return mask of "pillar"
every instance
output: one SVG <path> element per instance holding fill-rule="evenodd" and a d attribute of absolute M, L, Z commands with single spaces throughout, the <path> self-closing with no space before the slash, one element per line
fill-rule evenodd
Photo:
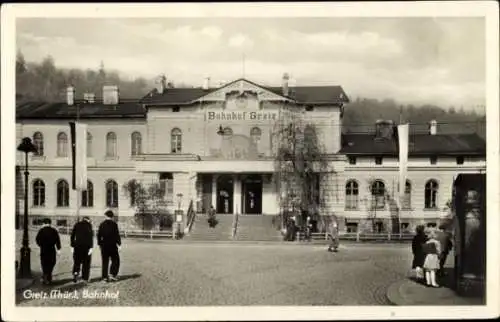
<path fill-rule="evenodd" d="M 214 174 L 212 177 L 212 205 L 216 210 L 217 206 L 217 176 L 219 175 Z"/>
<path fill-rule="evenodd" d="M 234 193 L 233 191 L 233 213 L 241 213 L 241 199 L 242 188 L 241 179 L 239 175 L 235 174 L 233 176 Z"/>

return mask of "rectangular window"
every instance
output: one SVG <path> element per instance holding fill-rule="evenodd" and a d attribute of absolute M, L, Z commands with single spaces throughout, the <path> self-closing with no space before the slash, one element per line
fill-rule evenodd
<path fill-rule="evenodd" d="M 56 226 L 67 226 L 67 220 L 57 220 L 56 222 Z"/>
<path fill-rule="evenodd" d="M 436 165 L 437 163 L 437 156 L 433 156 L 431 157 L 430 158 L 430 164 L 432 165 Z"/>
<path fill-rule="evenodd" d="M 375 157 L 375 164 L 378 165 L 382 165 L 383 161 L 383 158 L 381 157 Z"/>
<path fill-rule="evenodd" d="M 459 165 L 463 165 L 464 163 L 464 157 L 462 156 L 458 156 L 456 159 L 456 164 Z"/>
<path fill-rule="evenodd" d="M 401 223 L 401 232 L 409 232 L 409 223 Z"/>
<path fill-rule="evenodd" d="M 347 223 L 346 225 L 346 229 L 347 233 L 357 233 L 358 229 L 358 223 Z"/>
<path fill-rule="evenodd" d="M 349 164 L 354 165 L 355 165 L 357 160 L 356 161 L 356 157 L 352 156 L 350 156 L 349 159 Z"/>

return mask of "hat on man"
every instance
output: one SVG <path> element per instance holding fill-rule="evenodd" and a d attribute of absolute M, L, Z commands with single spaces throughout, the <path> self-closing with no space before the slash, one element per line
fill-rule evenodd
<path fill-rule="evenodd" d="M 113 218 L 114 216 L 114 215 L 113 211 L 109 210 L 108 210 L 106 211 L 105 211 L 104 215 L 108 218 Z"/>

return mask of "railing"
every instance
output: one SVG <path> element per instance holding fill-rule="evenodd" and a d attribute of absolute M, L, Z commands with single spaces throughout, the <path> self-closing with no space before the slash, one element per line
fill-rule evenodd
<path fill-rule="evenodd" d="M 232 228 L 232 238 L 235 239 L 237 235 L 238 224 L 239 220 L 239 216 L 238 212 L 235 212 L 233 219 Z"/>
<path fill-rule="evenodd" d="M 187 215 L 187 221 L 186 225 L 187 233 L 188 233 L 191 231 L 193 223 L 194 223 L 196 215 L 196 213 L 194 210 L 194 204 L 193 200 L 191 200 L 188 208 Z"/>
<path fill-rule="evenodd" d="M 339 239 L 345 241 L 368 242 L 385 242 L 383 241 L 391 242 L 389 241 L 398 242 L 404 242 L 411 241 L 414 235 L 415 234 L 409 233 L 362 233 L 358 232 L 356 233 L 343 233 L 339 234 Z M 311 240 L 317 241 L 324 240 L 328 240 L 328 233 L 311 233 Z M 302 232 L 297 232 L 297 240 L 304 240 Z"/>
<path fill-rule="evenodd" d="M 154 230 L 126 230 L 120 229 L 120 236 L 126 238 L 138 238 L 161 239 L 175 239 L 175 235 L 173 230 L 166 231 Z M 72 227 L 68 226 L 58 226 L 54 228 L 56 228 L 59 233 L 68 235 L 71 233 Z M 29 230 L 36 232 L 41 227 L 33 226 Z M 97 235 L 97 229 L 94 229 L 94 235 Z"/>

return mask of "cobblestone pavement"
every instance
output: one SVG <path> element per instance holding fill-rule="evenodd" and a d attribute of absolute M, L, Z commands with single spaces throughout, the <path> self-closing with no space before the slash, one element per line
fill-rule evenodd
<path fill-rule="evenodd" d="M 155 242 L 125 239 L 121 254 L 120 281 L 112 283 L 100 282 L 100 252 L 96 249 L 92 257 L 91 283 L 85 286 L 80 283 L 74 284 L 71 280 L 71 256 L 67 236 L 62 236 L 64 247 L 55 269 L 56 286 L 43 286 L 37 281 L 28 290 L 35 292 L 40 291 L 60 290 L 62 294 L 76 294 L 77 298 L 62 299 L 58 298 L 36 299 L 26 298 L 26 291 L 17 293 L 16 302 L 23 306 L 99 306 L 122 305 L 132 306 L 237 305 L 391 305 L 386 296 L 387 289 L 393 282 L 406 278 L 411 260 L 409 245 L 365 245 L 348 244 L 342 245 L 338 253 L 328 253 L 325 246 L 277 244 L 258 245 L 231 243 L 198 243 L 194 244 L 173 241 Z M 105 299 L 83 298 L 84 294 L 91 294 L 95 291 L 106 292 L 113 293 L 119 291 L 118 297 Z M 32 267 L 35 272 L 40 272 L 38 247 L 32 247 Z"/>

